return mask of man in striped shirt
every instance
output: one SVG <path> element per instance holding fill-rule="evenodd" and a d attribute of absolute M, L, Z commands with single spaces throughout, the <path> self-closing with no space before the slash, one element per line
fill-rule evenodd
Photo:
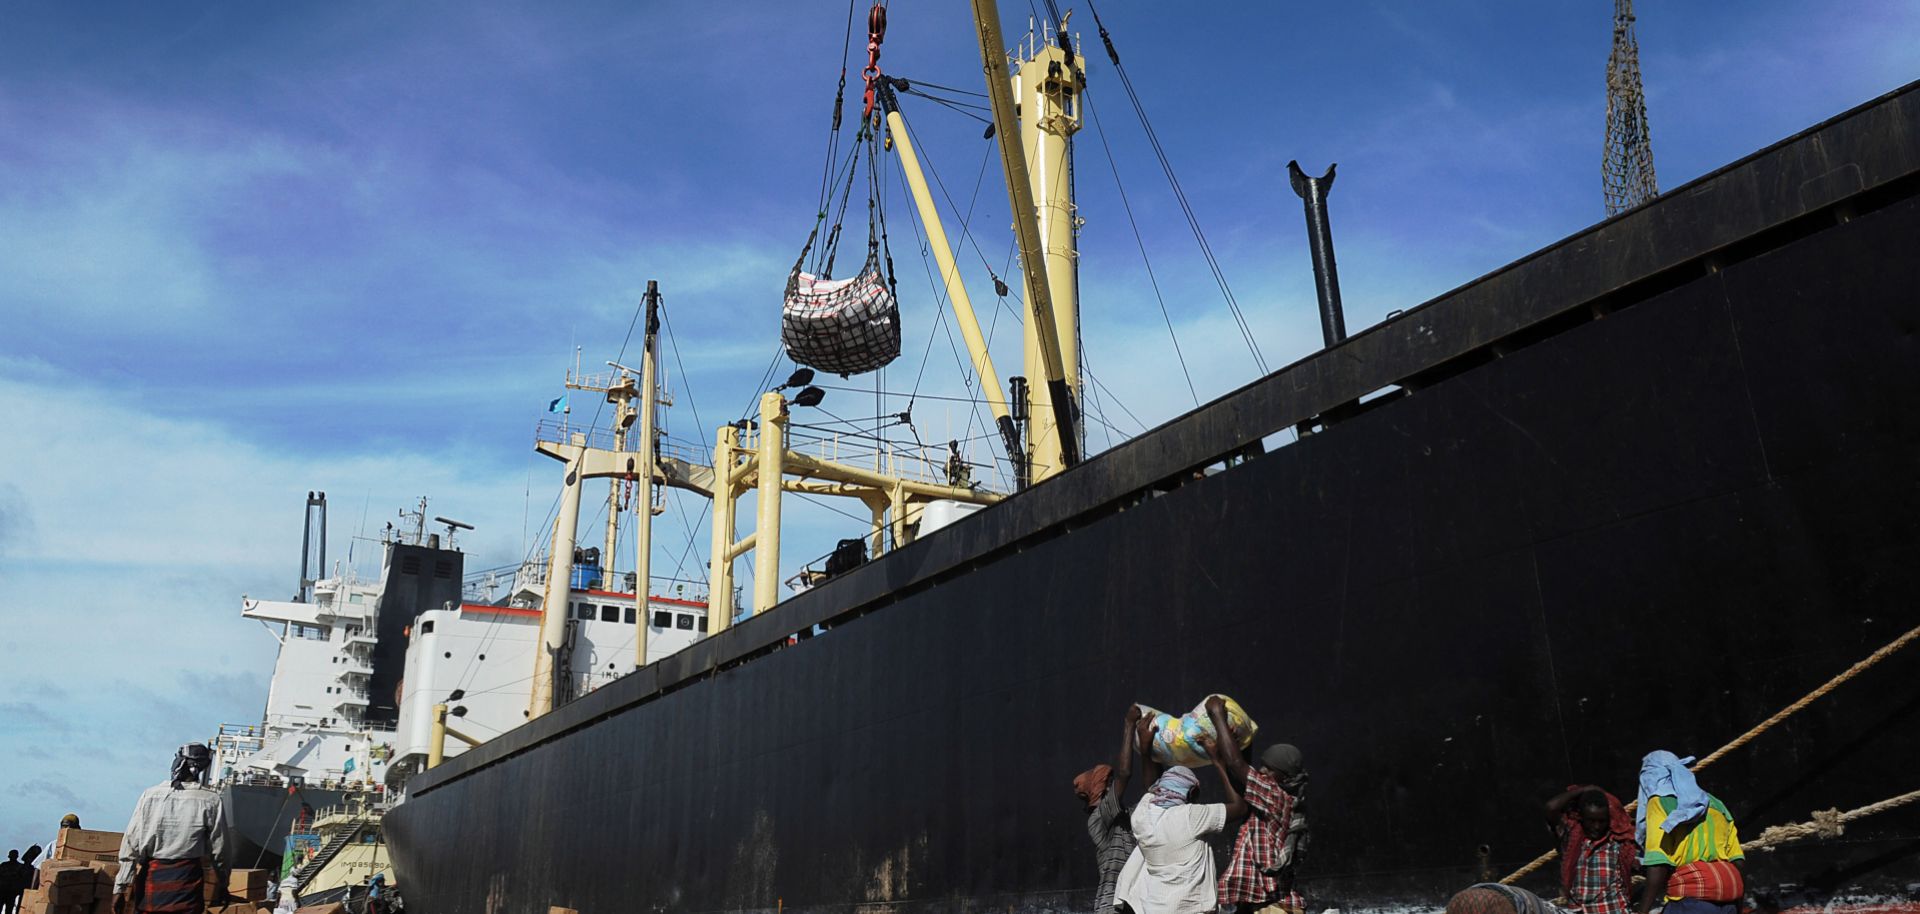
<path fill-rule="evenodd" d="M 1096 850 L 1096 859 L 1100 880 L 1094 908 L 1095 914 L 1108 914 L 1114 907 L 1115 886 L 1121 871 L 1136 846 L 1130 823 L 1130 811 L 1122 803 L 1122 797 L 1130 778 L 1135 731 L 1141 716 L 1139 705 L 1130 705 L 1124 719 L 1122 743 L 1115 766 L 1098 765 L 1074 778 L 1075 792 L 1088 811 L 1086 826 Z"/>

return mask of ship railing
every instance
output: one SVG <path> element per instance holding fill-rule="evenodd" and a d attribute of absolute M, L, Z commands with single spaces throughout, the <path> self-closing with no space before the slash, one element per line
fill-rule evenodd
<path fill-rule="evenodd" d="M 652 575 L 650 579 L 650 594 L 656 597 L 706 602 L 706 581 L 659 575 Z M 543 557 L 521 563 L 490 570 L 490 574 L 503 574 L 510 569 L 513 573 L 513 591 L 526 589 L 543 590 L 549 570 L 547 560 Z M 614 575 L 611 581 L 602 580 L 603 585 L 610 584 L 614 586 L 601 588 L 631 594 L 634 584 L 631 571 Z M 476 582 L 469 581 L 465 586 L 465 596 L 478 597 Z"/>
<path fill-rule="evenodd" d="M 946 470 L 947 455 L 943 448 L 925 444 L 904 448 L 890 444 L 876 449 L 873 433 L 850 434 L 823 427 L 817 428 L 794 424 L 788 432 L 788 451 L 877 472 L 902 479 L 935 485 L 946 485 L 950 483 Z"/>
<path fill-rule="evenodd" d="M 618 437 L 613 428 L 572 423 L 565 419 L 549 419 L 538 422 L 535 432 L 535 441 L 559 444 L 572 444 L 577 436 L 586 446 L 602 450 L 617 451 Z M 676 460 L 702 467 L 710 465 L 713 452 L 697 445 L 658 436 L 655 441 L 656 457 Z"/>
<path fill-rule="evenodd" d="M 283 777 L 254 770 L 249 770 L 234 773 L 228 780 L 232 783 L 244 786 L 256 786 L 277 787 L 286 786 L 286 781 Z"/>
<path fill-rule="evenodd" d="M 569 388 L 594 392 L 602 392 L 619 389 L 623 387 L 637 388 L 639 381 L 632 374 L 616 370 L 611 370 L 591 374 L 570 372 L 566 384 Z"/>
<path fill-rule="evenodd" d="M 572 444 L 577 440 L 589 447 L 604 450 L 617 450 L 614 429 L 573 423 L 565 419 L 555 420 L 542 420 L 536 425 L 535 441 L 560 444 Z"/>

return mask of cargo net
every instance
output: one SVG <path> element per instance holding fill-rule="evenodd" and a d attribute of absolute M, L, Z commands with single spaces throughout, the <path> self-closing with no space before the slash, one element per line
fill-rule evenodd
<path fill-rule="evenodd" d="M 855 277 L 839 280 L 827 279 L 797 270 L 790 276 L 784 300 L 781 337 L 787 355 L 797 363 L 845 376 L 878 370 L 897 358 L 901 350 L 901 331 L 897 299 L 875 264 L 870 263 Z"/>
<path fill-rule="evenodd" d="M 785 353 L 796 363 L 844 376 L 875 371 L 894 361 L 900 354 L 902 333 L 893 265 L 886 231 L 880 166 L 883 156 L 876 127 L 878 118 L 870 102 L 860 118 L 857 133 L 842 155 L 839 137 L 845 73 L 837 95 L 816 221 L 788 277 L 783 300 L 781 338 Z M 834 279 L 834 267 L 856 181 L 864 182 L 867 200 L 866 253 L 860 269 L 850 278 Z M 884 28 L 884 11 L 878 11 L 870 35 L 870 80 L 877 75 L 877 45 Z"/>

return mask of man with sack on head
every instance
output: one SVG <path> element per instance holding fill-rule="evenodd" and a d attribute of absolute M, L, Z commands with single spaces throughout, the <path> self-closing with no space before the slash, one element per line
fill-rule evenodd
<path fill-rule="evenodd" d="M 1301 751 L 1290 744 L 1271 744 L 1260 754 L 1257 765 L 1248 762 L 1231 736 L 1218 740 L 1222 766 L 1249 806 L 1249 813 L 1239 829 L 1226 870 L 1220 876 L 1217 894 L 1220 905 L 1234 905 L 1236 911 L 1257 914 L 1301 914 L 1305 903 L 1296 888 L 1295 870 L 1309 837 L 1303 802 L 1307 776 Z M 1216 734 L 1231 734 L 1226 701 L 1215 695 L 1205 705 Z"/>

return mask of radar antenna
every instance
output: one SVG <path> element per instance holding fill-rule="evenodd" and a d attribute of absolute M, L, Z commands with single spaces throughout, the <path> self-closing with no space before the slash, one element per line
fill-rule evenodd
<path fill-rule="evenodd" d="M 438 524 L 444 525 L 447 529 L 446 540 L 446 548 L 450 550 L 455 548 L 455 536 L 457 530 L 471 530 L 475 529 L 473 525 L 441 516 L 434 516 L 433 521 Z"/>

